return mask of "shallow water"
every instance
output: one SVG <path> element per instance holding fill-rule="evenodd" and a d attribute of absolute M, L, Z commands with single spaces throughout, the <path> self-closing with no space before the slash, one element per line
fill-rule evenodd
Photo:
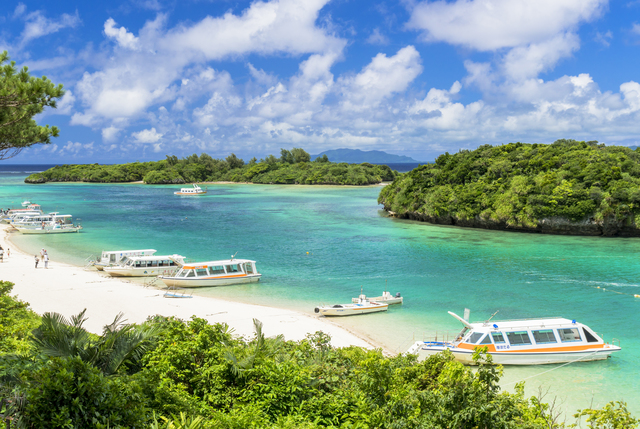
<path fill-rule="evenodd" d="M 363 287 L 365 293 L 376 297 L 386 288 L 405 297 L 405 305 L 392 307 L 387 313 L 340 319 L 339 323 L 368 337 L 394 351 L 404 352 L 414 339 L 419 339 L 428 331 L 460 331 L 461 324 L 447 314 L 447 309 L 460 314 L 470 307 L 472 320 L 484 320 L 498 310 L 495 320 L 559 315 L 585 323 L 607 339 L 618 338 L 624 350 L 607 361 L 576 363 L 566 366 L 506 367 L 502 384 L 510 390 L 518 380 L 527 379 L 527 394 L 536 394 L 539 386 L 550 389 L 547 400 L 557 396 L 564 410 L 603 405 L 610 400 L 625 400 L 634 414 L 640 417 L 640 394 L 635 387 L 640 384 L 640 342 L 638 338 L 640 299 L 631 296 L 640 292 L 639 268 L 640 240 L 632 238 L 569 237 L 454 228 L 387 218 L 376 201 L 381 187 L 352 187 L 249 185 L 209 185 L 209 194 L 199 197 L 177 197 L 172 194 L 179 186 L 165 186 L 56 183 L 29 186 L 22 182 L 27 173 L 0 173 L 0 207 L 17 206 L 26 198 L 41 204 L 46 211 L 58 211 L 79 217 L 85 229 L 79 234 L 40 236 L 14 236 L 13 240 L 24 250 L 35 253 L 45 246 L 53 261 L 57 260 L 83 265 L 85 259 L 104 250 L 156 248 L 159 254 L 179 253 L 192 261 L 225 259 L 237 252 L 237 258 L 255 259 L 264 278 L 257 284 L 197 290 L 200 294 L 292 309 L 312 314 L 316 304 L 349 302 Z"/>

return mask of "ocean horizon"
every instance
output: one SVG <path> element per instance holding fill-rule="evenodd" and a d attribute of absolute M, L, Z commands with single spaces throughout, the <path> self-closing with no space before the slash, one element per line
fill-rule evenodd
<path fill-rule="evenodd" d="M 196 294 L 295 310 L 312 315 L 314 306 L 349 302 L 363 290 L 366 295 L 377 296 L 384 290 L 403 293 L 405 304 L 391 307 L 388 312 L 335 320 L 339 324 L 396 352 L 405 352 L 411 343 L 432 332 L 458 332 L 463 326 L 446 312 L 463 313 L 465 308 L 471 309 L 471 321 L 485 320 L 498 310 L 494 320 L 559 316 L 585 323 L 608 341 L 617 338 L 624 349 L 607 361 L 505 368 L 501 384 L 508 390 L 519 380 L 526 380 L 526 394 L 535 395 L 540 387 L 549 389 L 548 402 L 556 395 L 569 416 L 579 408 L 600 407 L 613 400 L 625 400 L 634 414 L 640 417 L 640 394 L 636 388 L 640 381 L 637 369 L 640 358 L 637 315 L 640 299 L 632 297 L 639 292 L 640 240 L 632 238 L 574 237 L 457 228 L 388 218 L 376 201 L 381 186 L 362 187 L 230 184 L 208 185 L 208 195 L 194 198 L 173 196 L 179 185 L 70 183 L 24 184 L 30 166 L 11 170 L 0 168 L 0 207 L 19 206 L 26 198 L 42 205 L 44 211 L 56 211 L 79 218 L 84 228 L 82 233 L 42 236 L 12 234 L 12 240 L 22 249 L 31 254 L 46 246 L 52 259 L 81 266 L 104 250 L 143 248 L 156 248 L 159 254 L 182 254 L 192 261 L 225 259 L 237 252 L 237 257 L 255 260 L 263 278 L 256 284 L 194 290 Z"/>

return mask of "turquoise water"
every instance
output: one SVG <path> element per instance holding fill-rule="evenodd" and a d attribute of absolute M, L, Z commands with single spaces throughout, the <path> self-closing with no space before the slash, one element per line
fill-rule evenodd
<path fill-rule="evenodd" d="M 624 349 L 608 361 L 577 363 L 562 367 L 554 366 L 506 367 L 502 385 L 509 390 L 517 380 L 527 379 L 527 394 L 536 394 L 539 387 L 550 388 L 546 401 L 556 397 L 564 410 L 603 405 L 610 400 L 625 400 L 634 414 L 640 417 L 640 379 L 639 300 L 631 295 L 640 293 L 640 240 L 624 238 L 569 237 L 488 231 L 439 226 L 387 218 L 375 201 L 381 187 L 324 187 L 240 185 L 209 185 L 209 193 L 202 197 L 174 197 L 175 186 L 68 184 L 27 185 L 22 182 L 26 174 L 0 173 L 0 207 L 15 206 L 27 198 L 42 205 L 45 210 L 69 213 L 80 218 L 85 229 L 81 233 L 47 236 L 12 236 L 21 248 L 34 254 L 45 246 L 53 261 L 60 260 L 83 266 L 85 258 L 109 249 L 154 248 L 163 254 L 179 253 L 194 261 L 222 259 L 237 253 L 237 257 L 256 260 L 264 279 L 257 284 L 197 290 L 202 294 L 312 313 L 317 304 L 348 302 L 363 289 L 367 295 L 380 295 L 386 284 L 392 293 L 402 292 L 406 304 L 393 307 L 387 313 L 340 319 L 339 323 L 374 340 L 393 351 L 405 351 L 413 340 L 433 331 L 460 331 L 460 323 L 447 314 L 448 309 L 462 315 L 465 307 L 471 309 L 471 320 L 484 320 L 498 310 L 495 320 L 559 315 L 585 323 L 609 341 L 616 337 Z"/>

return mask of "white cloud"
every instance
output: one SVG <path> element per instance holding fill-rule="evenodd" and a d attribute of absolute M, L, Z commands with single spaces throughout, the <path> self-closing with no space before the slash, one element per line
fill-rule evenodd
<path fill-rule="evenodd" d="M 80 156 L 89 156 L 93 154 L 93 148 L 94 142 L 88 143 L 84 143 L 68 141 L 67 144 L 62 147 L 60 151 L 61 154 L 66 154 Z"/>
<path fill-rule="evenodd" d="M 388 57 L 384 54 L 380 53 L 355 77 L 343 80 L 345 97 L 348 101 L 348 108 L 355 108 L 356 104 L 363 108 L 367 108 L 378 104 L 395 93 L 404 91 L 408 86 L 422 71 L 420 56 L 416 49 L 411 45 L 401 49 L 393 57 Z"/>
<path fill-rule="evenodd" d="M 65 94 L 63 96 L 57 104 L 57 108 L 51 113 L 66 115 L 70 115 L 76 99 L 71 90 L 65 90 Z"/>
<path fill-rule="evenodd" d="M 640 35 L 640 24 L 636 23 L 635 23 L 632 25 L 631 32 L 635 34 Z"/>
<path fill-rule="evenodd" d="M 74 28 L 80 24 L 80 19 L 77 12 L 73 15 L 63 13 L 59 19 L 50 19 L 44 16 L 43 11 L 35 11 L 25 16 L 25 27 L 21 35 L 21 40 L 20 44 L 23 45 L 34 39 L 50 34 L 55 33 L 65 28 Z"/>
<path fill-rule="evenodd" d="M 112 126 L 107 127 L 102 129 L 101 134 L 102 134 L 102 138 L 104 142 L 112 142 L 116 141 L 119 134 L 122 130 L 122 129 L 116 127 L 112 125 Z"/>
<path fill-rule="evenodd" d="M 104 23 L 104 32 L 106 36 L 113 39 L 117 42 L 119 46 L 129 49 L 138 49 L 138 44 L 139 40 L 131 33 L 127 31 L 125 27 L 115 28 L 116 23 L 111 17 Z"/>
<path fill-rule="evenodd" d="M 26 6 L 24 3 L 20 2 L 19 2 L 15 9 L 12 17 L 15 19 L 23 15 L 26 11 Z"/>
<path fill-rule="evenodd" d="M 132 135 L 138 143 L 156 143 L 162 138 L 163 134 L 157 132 L 154 126 L 153 128 L 144 130 L 137 132 L 132 133 Z"/>
<path fill-rule="evenodd" d="M 366 40 L 367 43 L 375 45 L 387 45 L 390 43 L 388 37 L 381 33 L 380 29 L 379 28 L 375 28 L 368 38 Z"/>
<path fill-rule="evenodd" d="M 596 32 L 596 36 L 594 38 L 595 41 L 601 44 L 605 47 L 609 47 L 612 39 L 613 39 L 613 34 L 610 30 L 604 33 L 598 32 Z M 639 33 L 640 35 L 640 30 Z"/>
<path fill-rule="evenodd" d="M 429 41 L 441 41 L 456 45 L 464 46 L 481 51 L 489 51 L 542 42 L 574 28 L 580 23 L 589 21 L 599 16 L 607 5 L 608 0 L 489 0 L 457 0 L 453 2 L 438 1 L 418 3 L 413 10 L 408 26 L 413 29 L 422 30 L 424 38 Z"/>

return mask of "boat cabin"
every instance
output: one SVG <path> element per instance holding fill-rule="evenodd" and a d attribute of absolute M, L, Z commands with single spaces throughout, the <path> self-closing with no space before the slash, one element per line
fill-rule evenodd
<path fill-rule="evenodd" d="M 236 259 L 235 260 L 215 261 L 199 263 L 196 265 L 185 265 L 172 277 L 179 278 L 211 277 L 220 276 L 247 275 L 257 274 L 257 270 L 255 265 L 255 261 Z"/>
<path fill-rule="evenodd" d="M 181 266 L 184 262 L 184 257 L 179 255 L 166 255 L 132 256 L 126 256 L 121 259 L 119 265 L 125 268 L 130 268 L 134 269 L 139 268 L 175 268 Z"/>
<path fill-rule="evenodd" d="M 130 250 L 108 251 L 103 251 L 100 258 L 99 263 L 104 264 L 115 264 L 125 257 L 152 256 L 158 251 L 154 249 L 144 249 L 142 250 Z"/>

